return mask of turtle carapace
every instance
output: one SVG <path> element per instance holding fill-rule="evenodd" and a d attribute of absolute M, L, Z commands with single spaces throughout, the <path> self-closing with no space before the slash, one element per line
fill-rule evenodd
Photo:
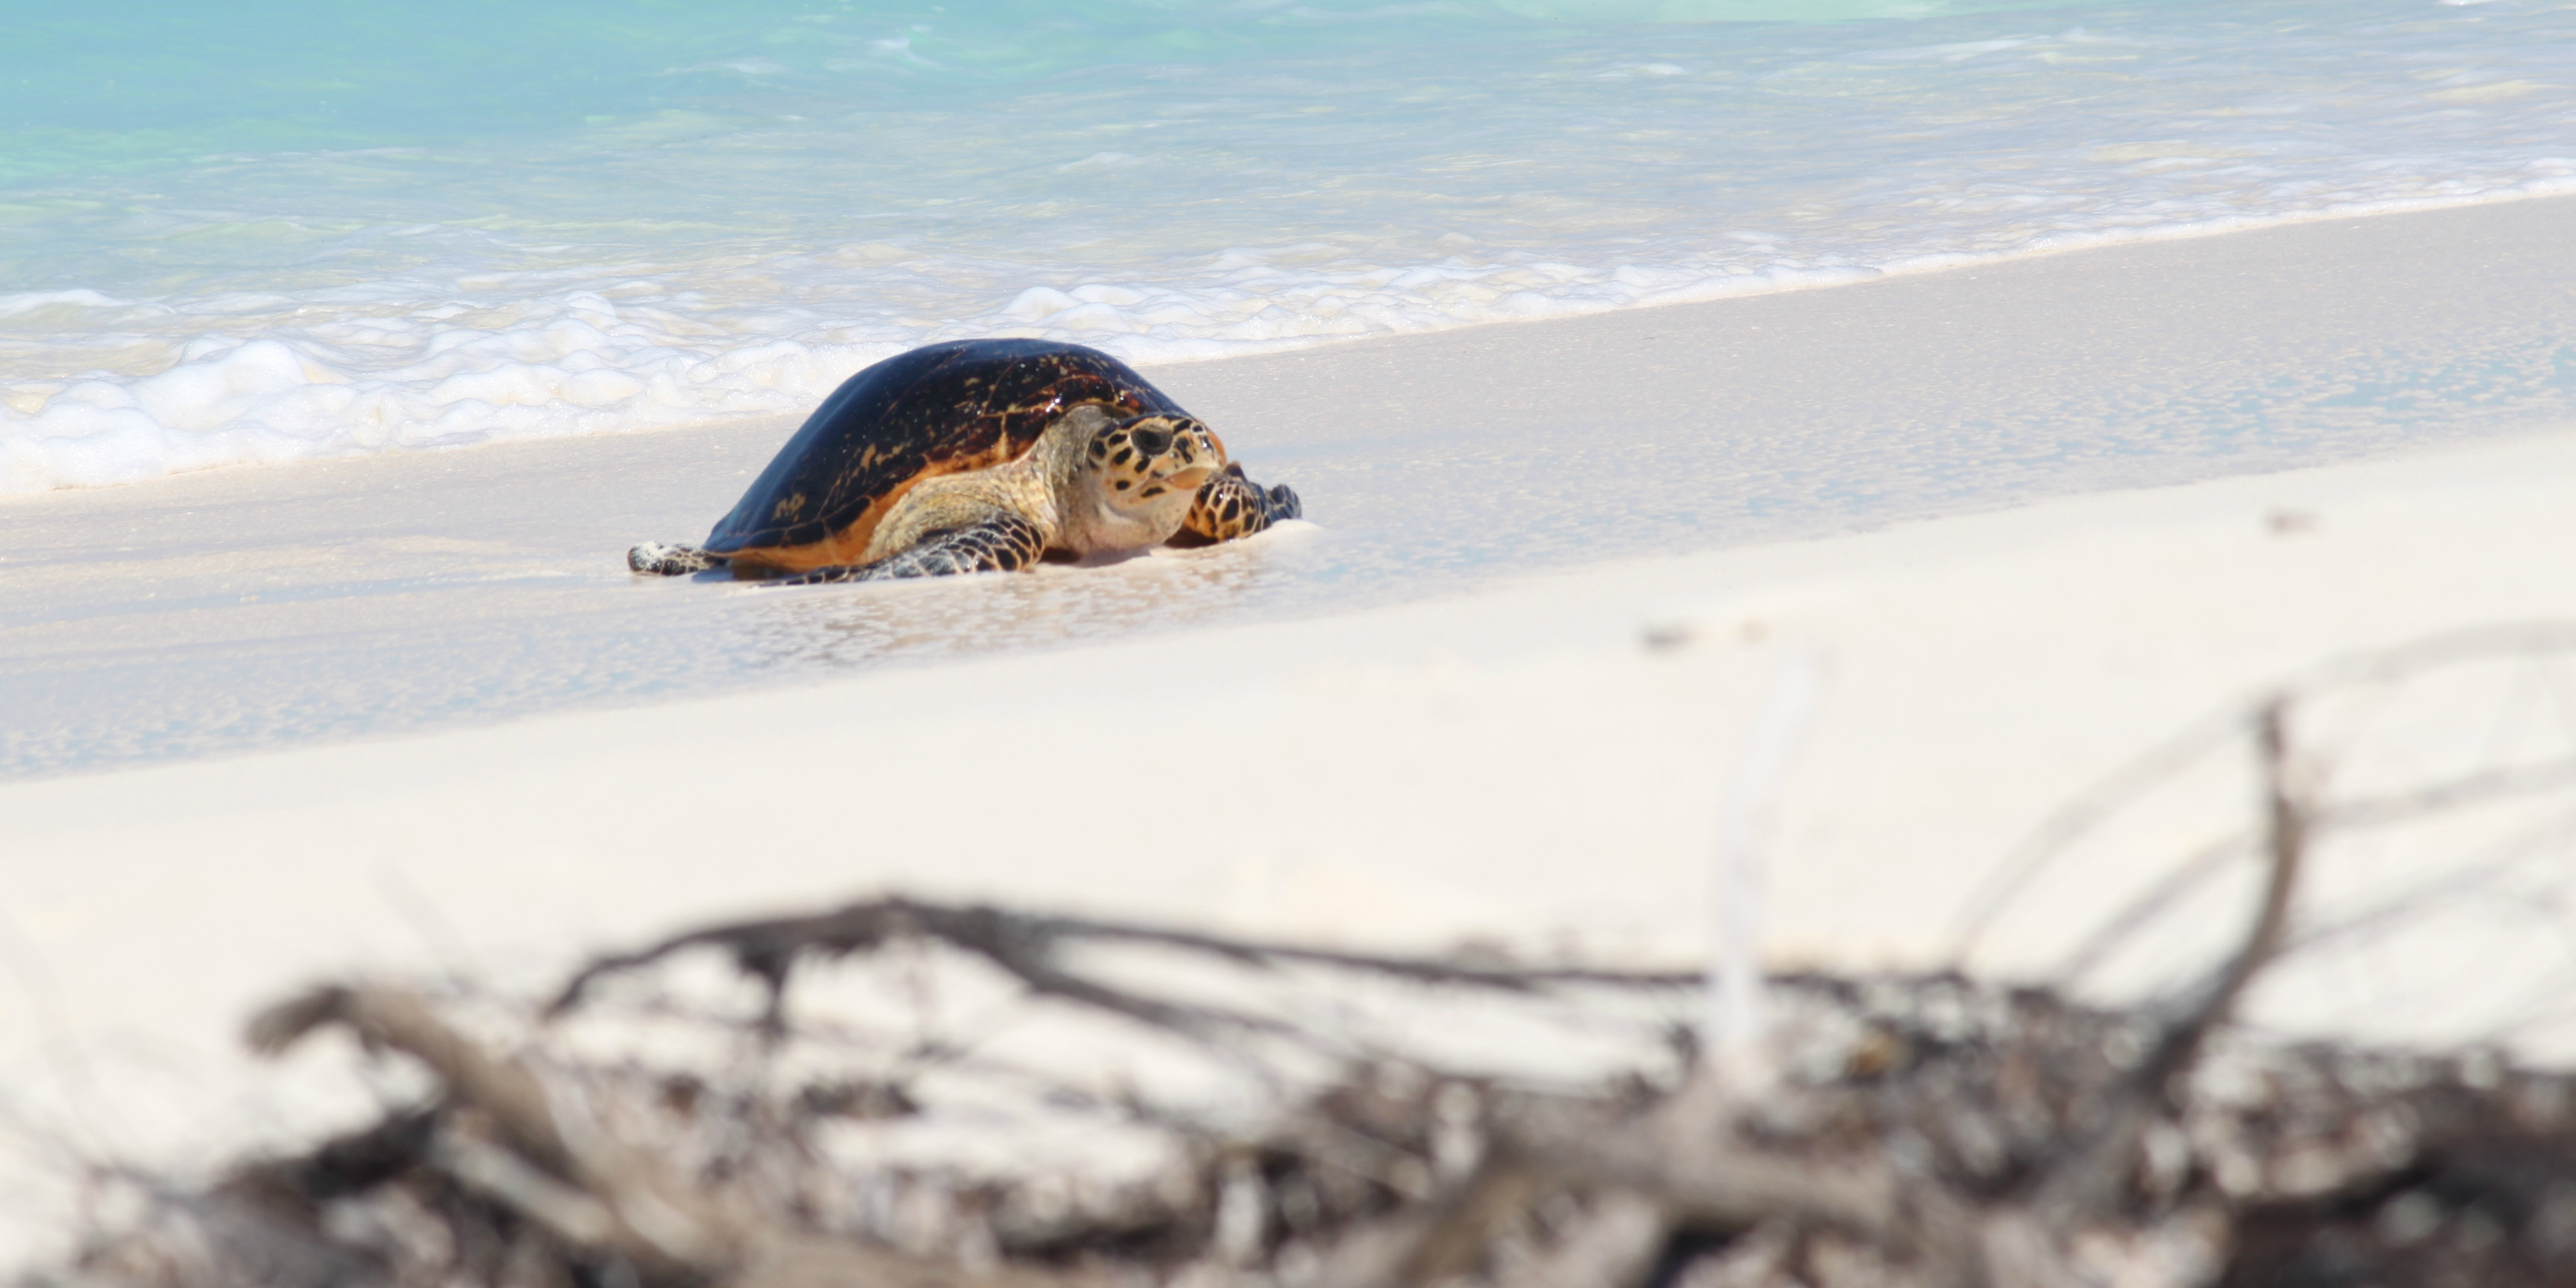
<path fill-rule="evenodd" d="M 635 572 L 673 575 L 722 566 L 757 575 L 786 572 L 785 583 L 872 580 L 1027 567 L 1051 550 L 1076 556 L 1142 549 L 1182 537 L 1201 544 L 1243 537 L 1300 514 L 1300 501 L 1288 487 L 1260 488 L 1230 462 L 1217 435 L 1115 358 L 1088 347 L 1032 340 L 949 341 L 876 362 L 849 379 L 822 403 L 700 546 L 638 544 L 627 557 Z"/>

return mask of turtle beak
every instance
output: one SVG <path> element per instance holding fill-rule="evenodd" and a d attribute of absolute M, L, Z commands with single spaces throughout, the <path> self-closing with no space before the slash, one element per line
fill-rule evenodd
<path fill-rule="evenodd" d="M 1194 464 L 1165 476 L 1164 481 L 1177 488 L 1194 491 L 1216 472 L 1213 467 L 1202 464 Z"/>

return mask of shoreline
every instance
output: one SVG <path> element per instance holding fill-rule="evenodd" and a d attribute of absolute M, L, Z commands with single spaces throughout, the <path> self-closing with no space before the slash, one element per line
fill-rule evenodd
<path fill-rule="evenodd" d="M 1255 474 L 1297 486 L 1324 531 L 1308 542 L 1271 542 L 878 599 L 631 584 L 617 557 L 633 541 L 690 539 L 724 509 L 798 419 L 193 474 L 113 488 L 0 499 L 2 705 L 19 714 L 0 749 L 0 782 L 802 683 L 879 667 L 1317 615 L 1452 594 L 1535 570 L 1835 535 L 2098 490 L 2159 486 L 2498 438 L 2576 415 L 2555 356 L 2569 335 L 2562 294 L 2576 285 L 2576 198 L 2554 198 L 2079 251 L 1844 286 L 1155 367 L 1146 374 L 1219 430 Z"/>
<path fill-rule="evenodd" d="M 1248 359 L 1297 355 L 1399 339 L 1430 337 L 1484 328 L 1538 325 L 1855 286 L 1924 275 L 1987 268 L 2092 251 L 2290 229 L 2304 225 L 2447 212 L 2552 200 L 2576 200 L 2576 180 L 2551 179 L 2517 189 L 2456 196 L 2372 200 L 2324 209 L 2067 235 L 2017 250 L 1934 254 L 1837 275 L 1824 269 L 1813 279 L 1782 280 L 1751 273 L 1743 280 L 1762 282 L 1742 291 L 1696 288 L 1635 303 L 1521 317 L 1483 318 L 1430 328 L 1393 330 L 1352 336 L 1303 337 L 1212 353 L 1123 360 L 1153 370 Z M 384 458 L 404 458 L 561 442 L 568 439 L 617 439 L 671 433 L 722 433 L 802 419 L 802 412 L 759 412 L 639 424 L 625 428 L 499 438 L 459 444 L 367 449 L 338 455 L 282 461 L 246 461 L 184 467 L 154 476 L 93 485 L 69 484 L 33 491 L 0 493 L 0 504 L 20 498 L 133 487 L 217 471 L 283 469 Z M 1015 338 L 1028 328 L 1004 328 L 990 333 L 995 338 Z M 1119 335 L 1099 336 L 1099 343 L 1114 344 Z"/>

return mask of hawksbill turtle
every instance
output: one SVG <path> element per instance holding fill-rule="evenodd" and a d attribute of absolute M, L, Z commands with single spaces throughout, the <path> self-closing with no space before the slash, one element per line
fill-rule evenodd
<path fill-rule="evenodd" d="M 1079 556 L 1144 549 L 1180 538 L 1199 545 L 1247 536 L 1302 513 L 1297 495 L 1284 485 L 1263 489 L 1230 462 L 1216 434 L 1114 357 L 1084 346 L 1021 339 L 948 342 L 919 348 L 874 364 L 849 379 L 821 404 L 699 547 L 647 542 L 629 550 L 628 565 L 638 573 L 677 575 L 722 566 L 750 575 L 788 574 L 771 584 L 859 581 L 1026 568 L 1051 551 Z"/>

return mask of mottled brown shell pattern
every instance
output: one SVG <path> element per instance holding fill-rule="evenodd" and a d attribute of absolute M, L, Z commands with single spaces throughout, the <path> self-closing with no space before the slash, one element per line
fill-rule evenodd
<path fill-rule="evenodd" d="M 1121 419 L 1148 414 L 1187 415 L 1118 359 L 1088 347 L 1033 340 L 976 340 L 927 346 L 878 363 L 854 375 L 821 405 L 713 531 L 704 547 L 711 554 L 753 556 L 765 549 L 825 544 L 863 549 L 877 521 L 907 490 L 927 478 L 1002 464 L 1026 455 L 1046 427 L 1070 408 L 1096 402 Z"/>

